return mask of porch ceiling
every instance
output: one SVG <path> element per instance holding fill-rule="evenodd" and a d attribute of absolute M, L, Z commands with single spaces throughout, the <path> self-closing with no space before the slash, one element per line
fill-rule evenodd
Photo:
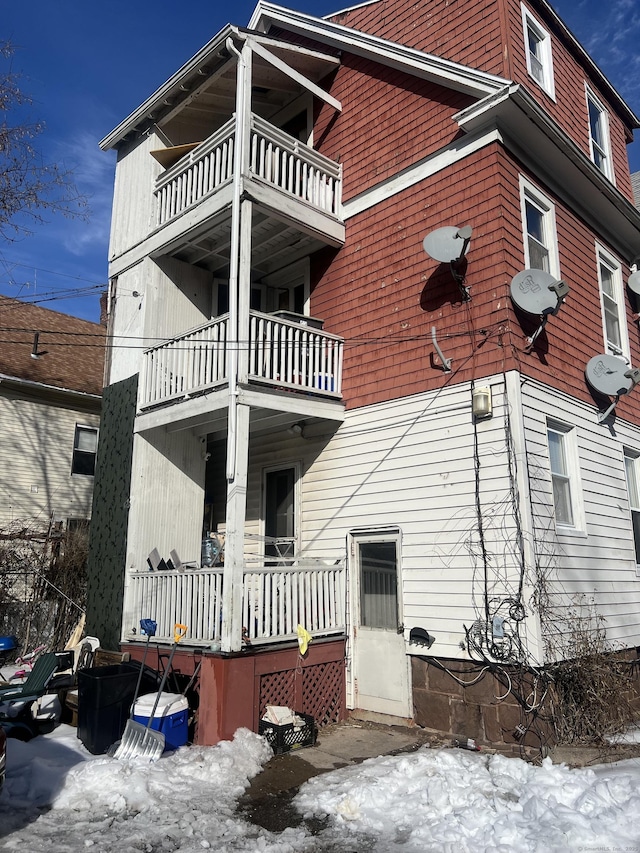
<path fill-rule="evenodd" d="M 279 432 L 284 432 L 296 424 L 304 424 L 304 437 L 308 439 L 333 433 L 344 419 L 345 404 L 338 400 L 316 398 L 303 394 L 284 393 L 270 388 L 249 388 L 241 386 L 239 390 L 239 401 L 250 406 L 250 437 Z M 194 398 L 179 401 L 174 404 L 139 414 L 135 421 L 134 432 L 141 433 L 163 428 L 168 432 L 193 431 L 194 435 L 209 436 L 210 440 L 226 439 L 228 426 L 227 391 L 226 386 L 213 392 Z"/>
<path fill-rule="evenodd" d="M 251 265 L 254 273 L 266 275 L 300 259 L 323 247 L 324 243 L 277 218 L 254 205 L 252 221 L 252 256 Z M 208 270 L 221 278 L 228 277 L 231 235 L 231 215 L 208 223 L 202 230 L 182 239 L 177 247 L 168 253 L 173 257 L 185 262 Z"/>
<path fill-rule="evenodd" d="M 225 122 L 235 110 L 236 82 L 236 62 L 226 46 L 227 39 L 231 38 L 239 50 L 248 36 L 268 49 L 275 56 L 316 85 L 338 65 L 340 60 L 333 56 L 286 43 L 257 32 L 230 26 L 226 26 L 172 77 L 99 143 L 104 151 L 118 144 L 132 132 L 141 132 L 152 123 L 169 131 L 169 125 L 177 116 L 184 127 L 197 128 L 206 122 L 208 135 Z M 256 53 L 253 58 L 251 99 L 253 112 L 268 120 L 303 93 L 305 88 L 274 67 Z"/>

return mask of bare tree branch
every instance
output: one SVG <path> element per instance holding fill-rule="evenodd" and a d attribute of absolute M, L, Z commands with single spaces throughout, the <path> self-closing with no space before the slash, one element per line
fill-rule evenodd
<path fill-rule="evenodd" d="M 31 104 L 31 99 L 19 88 L 20 76 L 12 70 L 13 46 L 8 42 L 0 42 L 0 60 L 4 60 L 8 67 L 0 73 L 0 236 L 10 241 L 31 232 L 30 226 L 44 222 L 45 213 L 57 213 L 65 216 L 84 218 L 87 214 L 87 200 L 75 187 L 71 170 L 46 162 L 34 142 L 44 130 L 43 122 L 29 122 L 23 118 L 23 108 Z"/>

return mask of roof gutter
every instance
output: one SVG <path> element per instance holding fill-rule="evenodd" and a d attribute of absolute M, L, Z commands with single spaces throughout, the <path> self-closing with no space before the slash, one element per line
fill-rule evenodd
<path fill-rule="evenodd" d="M 60 394 L 64 396 L 73 398 L 79 401 L 96 402 L 101 402 L 102 395 L 88 393 L 72 389 L 51 385 L 4 374 L 0 374 L 0 384 L 17 388 L 24 387 L 29 389 L 43 391 L 52 394 Z"/>

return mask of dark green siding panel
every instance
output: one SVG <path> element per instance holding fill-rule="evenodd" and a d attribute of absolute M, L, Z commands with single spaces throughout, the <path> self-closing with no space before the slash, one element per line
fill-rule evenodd
<path fill-rule="evenodd" d="M 117 649 L 119 645 L 125 569 L 134 423 L 136 407 L 138 375 L 104 388 L 103 404 L 94 488 L 88 566 L 87 612 L 86 631 L 88 635 L 98 637 L 104 648 Z"/>

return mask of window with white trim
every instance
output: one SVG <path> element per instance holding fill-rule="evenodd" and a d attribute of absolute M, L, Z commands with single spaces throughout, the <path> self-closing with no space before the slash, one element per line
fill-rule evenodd
<path fill-rule="evenodd" d="M 526 269 L 541 269 L 560 279 L 555 219 L 555 210 L 551 201 L 545 196 L 532 184 L 522 176 L 520 180 L 521 196 L 521 208 L 524 245 L 525 265 Z"/>
<path fill-rule="evenodd" d="M 636 564 L 640 569 L 640 473 L 639 469 L 640 463 L 640 454 L 624 448 L 624 460 L 632 529 L 634 543 Z"/>
<path fill-rule="evenodd" d="M 605 350 L 610 354 L 622 357 L 629 362 L 629 348 L 621 264 L 613 256 L 596 243 L 598 278 L 602 313 Z"/>
<path fill-rule="evenodd" d="M 611 180 L 613 180 L 613 173 L 609 132 L 608 112 L 587 86 L 586 92 L 589 128 L 590 155 L 593 162 L 602 173 Z"/>
<path fill-rule="evenodd" d="M 71 473 L 74 474 L 93 476 L 95 472 L 95 466 L 98 438 L 98 428 L 79 424 L 76 424 L 75 429 Z"/>
<path fill-rule="evenodd" d="M 580 491 L 577 464 L 577 454 L 575 444 L 575 428 L 553 421 L 547 421 L 547 437 L 553 496 L 554 511 L 556 526 L 566 528 L 581 529 L 583 525 L 581 509 L 579 502 Z"/>
<path fill-rule="evenodd" d="M 555 99 L 551 39 L 549 34 L 522 3 L 521 6 L 526 60 L 528 73 L 536 82 L 551 98 Z"/>

